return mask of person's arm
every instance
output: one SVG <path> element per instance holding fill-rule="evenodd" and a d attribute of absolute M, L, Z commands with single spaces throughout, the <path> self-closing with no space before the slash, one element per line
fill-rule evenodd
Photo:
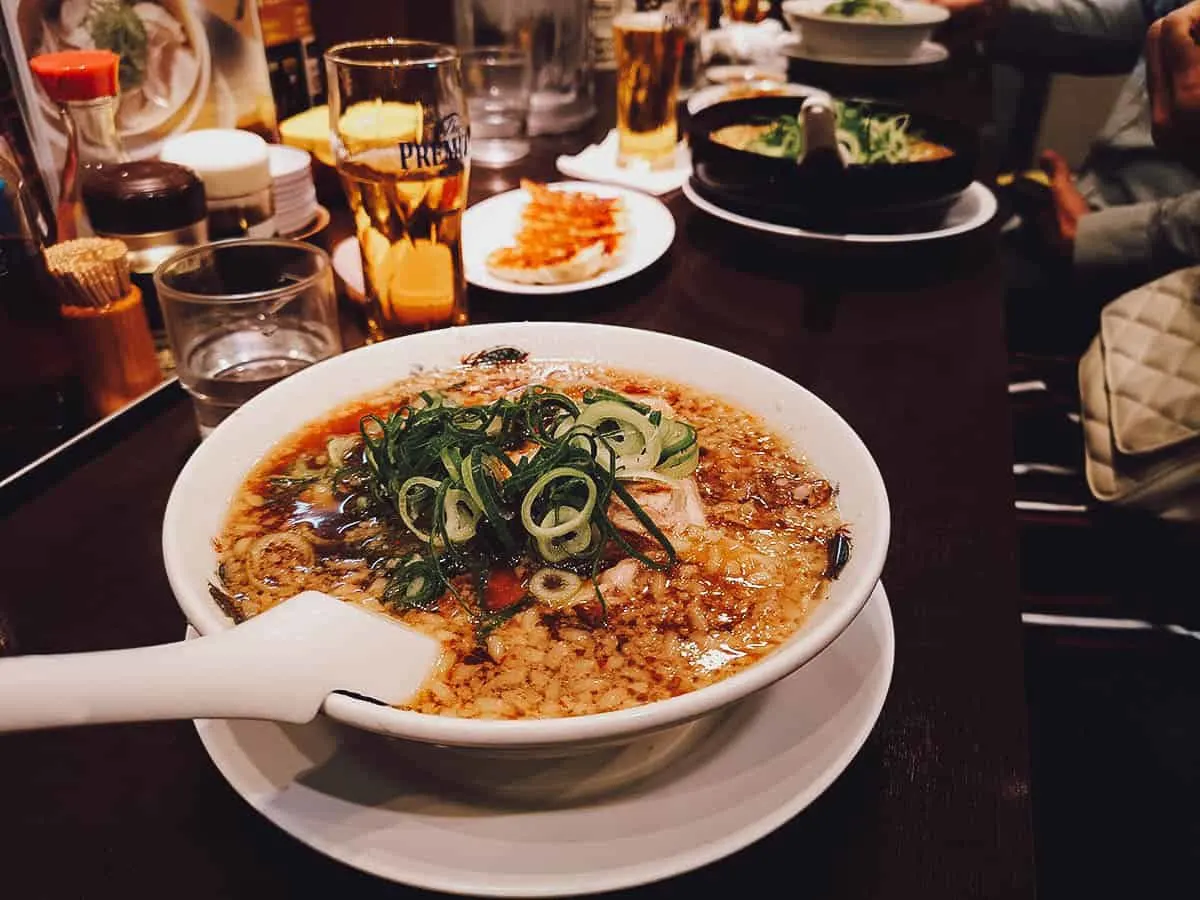
<path fill-rule="evenodd" d="M 1019 64 L 1024 67 L 1079 74 L 1105 74 L 1126 72 L 1134 65 L 1141 51 L 1148 23 L 1141 0 L 1008 0 L 1007 10 L 999 19 L 992 43 L 993 52 L 998 59 Z"/>
<path fill-rule="evenodd" d="M 1112 207 L 1086 214 L 1078 220 L 1073 253 L 1074 268 L 1087 278 L 1118 272 L 1136 273 L 1143 281 L 1184 266 L 1200 263 L 1200 190 L 1168 199 Z"/>
<path fill-rule="evenodd" d="M 951 18 L 941 32 L 946 40 L 982 40 L 988 42 L 994 58 L 1028 69 L 1081 74 L 1114 74 L 1128 71 L 1137 60 L 1151 15 L 1147 11 L 1153 4 L 1164 0 L 930 0 L 950 10 Z"/>

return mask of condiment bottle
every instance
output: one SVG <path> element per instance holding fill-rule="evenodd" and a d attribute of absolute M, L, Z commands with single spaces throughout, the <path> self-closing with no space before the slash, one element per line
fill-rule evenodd
<path fill-rule="evenodd" d="M 127 246 L 132 282 L 140 288 L 151 328 L 161 352 L 166 346 L 165 324 L 156 297 L 153 276 L 158 264 L 181 249 L 207 242 L 209 238 L 204 184 L 191 169 L 161 160 L 147 159 L 105 166 L 89 173 L 83 184 L 83 200 L 92 229 L 98 236 L 119 239 Z"/>
<path fill-rule="evenodd" d="M 26 407 L 32 405 L 54 406 L 56 401 L 52 396 L 64 389 L 73 367 L 40 253 L 40 237 L 30 220 L 29 206 L 20 171 L 0 154 L 0 392 L 3 396 L 3 427 L 14 433 L 21 429 Z M 44 421 L 47 408 L 37 411 Z"/>
<path fill-rule="evenodd" d="M 65 51 L 34 56 L 30 61 L 30 66 L 46 93 L 59 107 L 67 137 L 67 144 L 59 190 L 58 206 L 56 212 L 58 241 L 68 240 L 87 232 L 86 215 L 82 201 L 81 182 L 88 170 L 109 163 L 124 162 L 127 158 L 122 148 L 116 123 L 119 55 L 108 51 Z"/>
<path fill-rule="evenodd" d="M 30 221 L 20 171 L 0 154 L 0 297 L 3 301 L 5 313 L 10 320 L 24 322 L 44 321 L 53 318 L 53 305 L 42 302 L 38 275 L 40 267 L 40 241 Z"/>
<path fill-rule="evenodd" d="M 274 237 L 277 231 L 274 209 L 268 145 L 261 137 L 248 131 L 233 129 L 202 129 L 168 138 L 159 154 L 160 159 L 184 166 L 196 172 L 204 183 L 207 201 L 209 235 L 211 240 L 245 237 Z"/>
<path fill-rule="evenodd" d="M 0 65 L 0 157 L 6 157 L 18 174 L 28 219 L 41 246 L 53 239 L 53 218 L 50 198 L 38 169 L 29 129 L 22 111 L 26 104 L 25 93 L 14 88 L 13 75 L 7 66 Z"/>

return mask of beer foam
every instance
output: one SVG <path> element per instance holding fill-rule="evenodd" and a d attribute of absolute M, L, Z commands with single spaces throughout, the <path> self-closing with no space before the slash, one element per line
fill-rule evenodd
<path fill-rule="evenodd" d="M 677 16 L 662 10 L 626 13 L 618 16 L 613 20 L 613 27 L 631 31 L 662 31 L 683 26 Z"/>

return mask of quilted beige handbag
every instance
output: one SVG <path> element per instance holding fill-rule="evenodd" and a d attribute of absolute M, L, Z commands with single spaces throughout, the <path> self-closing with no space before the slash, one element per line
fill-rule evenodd
<path fill-rule="evenodd" d="M 1178 271 L 1120 297 L 1103 308 L 1099 332 L 1078 365 L 1084 432 L 1086 478 L 1092 494 L 1099 500 L 1118 506 L 1138 508 L 1169 520 L 1200 520 L 1200 266 Z"/>

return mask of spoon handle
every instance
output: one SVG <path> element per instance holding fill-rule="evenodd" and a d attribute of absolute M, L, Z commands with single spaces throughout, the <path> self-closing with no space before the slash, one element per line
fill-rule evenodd
<path fill-rule="evenodd" d="M 254 718 L 299 723 L 312 721 L 331 692 L 345 688 L 391 704 L 403 701 L 421 685 L 441 650 L 437 642 L 331 597 L 311 591 L 299 595 L 233 628 L 193 640 L 141 648 L 74 654 L 19 656 L 0 660 L 0 732 L 86 724 L 200 718 Z"/>
<path fill-rule="evenodd" d="M 243 635 L 240 627 L 219 634 L 190 641 L 132 649 L 73 654 L 38 655 L 0 659 L 0 732 L 76 725 L 192 718 L 261 718 L 300 723 L 313 719 L 329 691 L 324 683 L 304 671 L 280 669 L 280 661 L 267 648 Z"/>
<path fill-rule="evenodd" d="M 801 119 L 805 140 L 805 152 L 798 162 L 799 166 L 815 174 L 840 173 L 846 167 L 837 140 L 837 117 L 832 102 L 822 97 L 808 97 L 801 107 Z"/>

